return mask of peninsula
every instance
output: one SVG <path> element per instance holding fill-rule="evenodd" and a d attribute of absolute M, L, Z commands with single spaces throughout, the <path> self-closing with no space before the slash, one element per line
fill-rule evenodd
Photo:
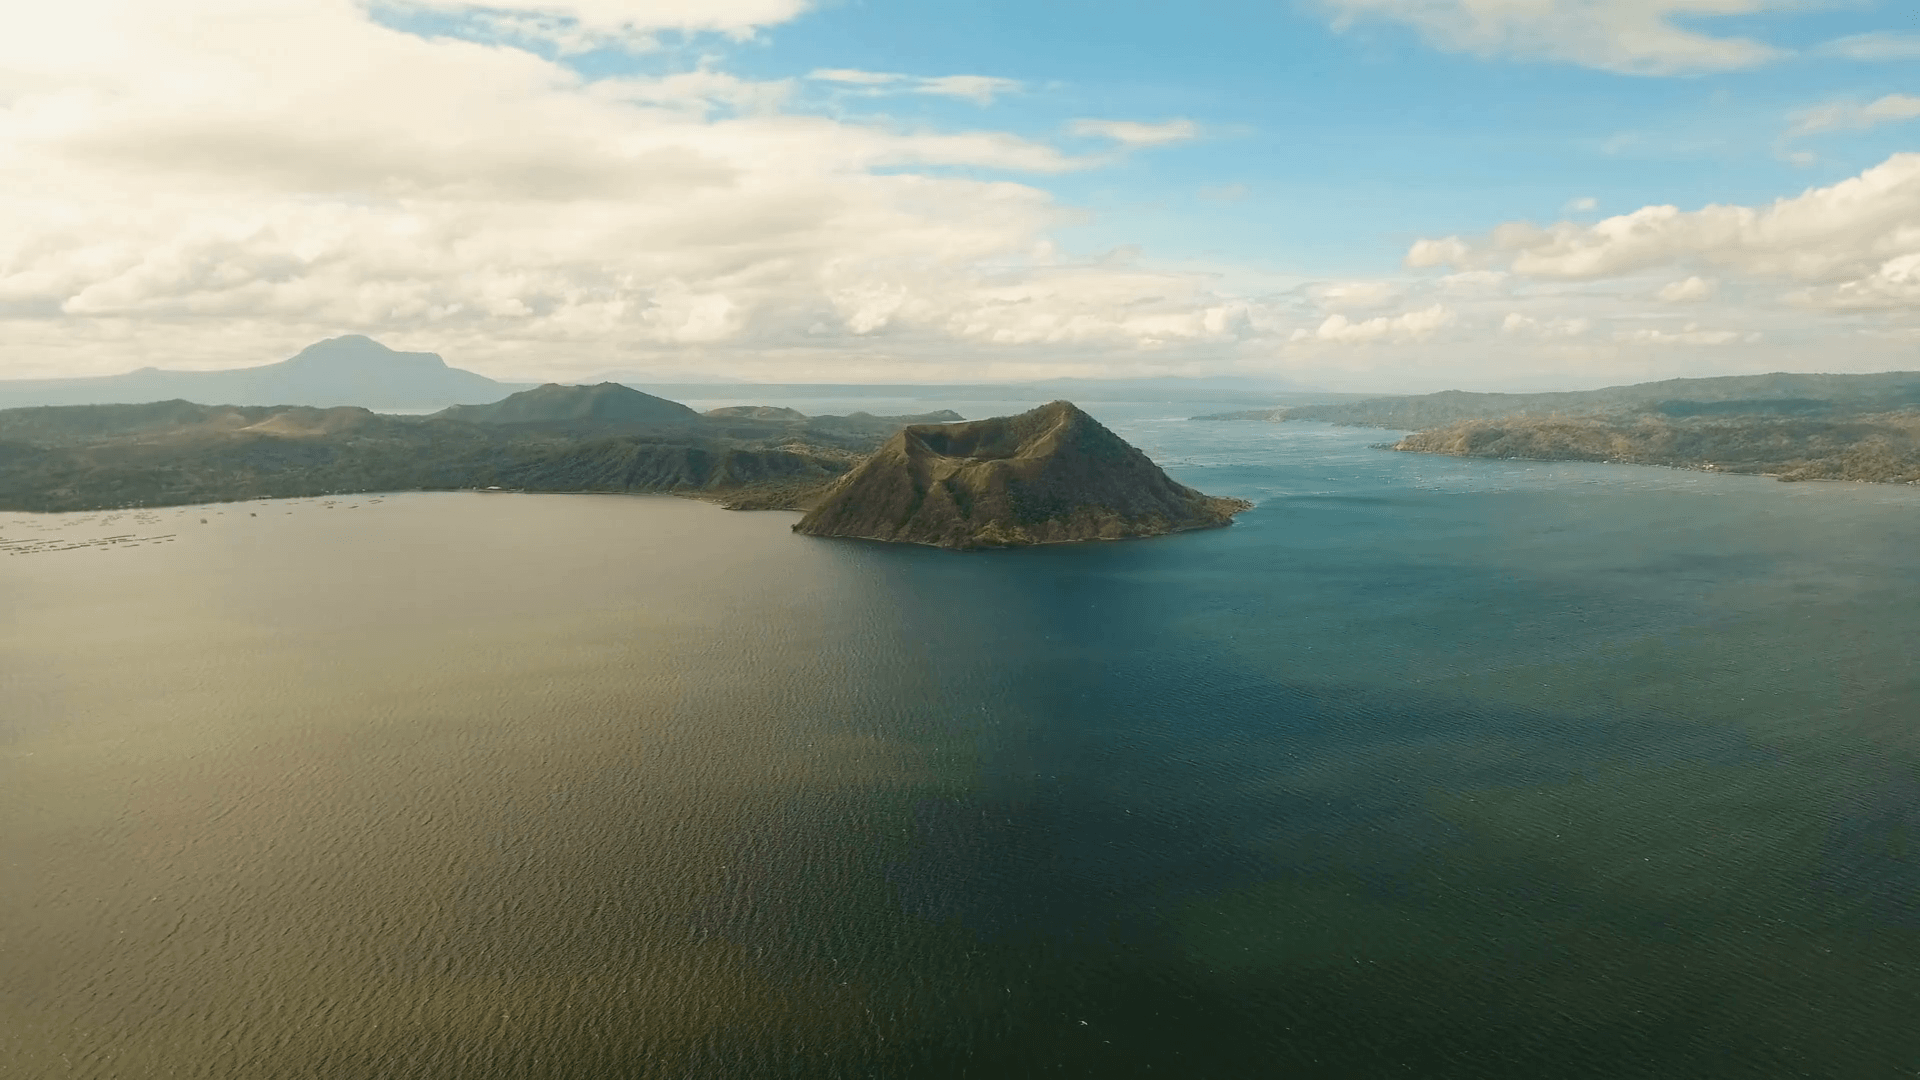
<path fill-rule="evenodd" d="M 1920 372 L 1891 372 L 1874 374 L 1774 374 L 1674 380 L 1577 392 L 1514 394 L 1449 392 L 1217 414 L 1197 420 L 1315 421 L 1413 431 L 1390 446 L 1395 450 L 1469 457 L 1620 462 L 1774 476 L 1783 480 L 1823 479 L 1907 483 L 1920 482 Z"/>
<path fill-rule="evenodd" d="M 1209 496 L 1177 483 L 1142 453 L 1068 401 L 1056 401 L 1019 415 L 964 423 L 913 425 L 896 432 L 882 447 L 827 490 L 823 498 L 793 529 L 805 535 L 856 538 L 967 549 L 1128 538 L 1223 526 L 1252 505 L 1244 500 Z"/>

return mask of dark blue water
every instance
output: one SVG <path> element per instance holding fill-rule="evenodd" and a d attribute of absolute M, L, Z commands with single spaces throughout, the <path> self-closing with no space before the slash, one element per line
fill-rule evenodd
<path fill-rule="evenodd" d="M 1379 452 L 1381 433 L 1305 425 L 1189 424 L 1165 406 L 1113 407 L 1103 417 L 1189 484 L 1260 504 L 1228 530 L 1134 542 L 973 555 L 791 537 L 789 518 L 659 499 L 415 496 L 157 513 L 151 521 L 6 517 L 0 536 L 177 535 L 0 560 L 6 863 L 0 1048 L 35 1076 L 947 1076 L 1891 1077 L 1920 1075 L 1920 691 L 1916 492 L 1608 466 L 1459 461 Z"/>

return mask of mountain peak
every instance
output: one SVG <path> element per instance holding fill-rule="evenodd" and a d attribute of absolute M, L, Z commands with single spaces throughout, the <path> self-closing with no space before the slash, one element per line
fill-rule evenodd
<path fill-rule="evenodd" d="M 853 537 L 964 549 L 1146 536 L 1228 524 L 1249 502 L 1208 496 L 1176 483 L 1142 453 L 1073 404 L 1062 399 L 1015 416 L 951 424 L 917 425 L 904 429 L 845 478 L 794 529 L 809 535 Z"/>
<path fill-rule="evenodd" d="M 446 362 L 436 353 L 396 351 L 364 335 L 352 334 L 325 339 L 307 346 L 283 363 L 296 367 L 359 368 L 371 367 L 393 367 L 446 369 Z"/>

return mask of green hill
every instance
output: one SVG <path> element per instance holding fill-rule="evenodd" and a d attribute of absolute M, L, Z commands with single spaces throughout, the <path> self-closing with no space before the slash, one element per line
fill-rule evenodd
<path fill-rule="evenodd" d="M 630 425 L 638 424 L 691 423 L 700 420 L 700 414 L 685 405 L 638 391 L 617 383 L 608 382 L 590 386 L 573 386 L 549 383 L 489 404 L 455 406 L 436 414 L 439 418 L 477 424 L 568 424 L 573 423 Z"/>

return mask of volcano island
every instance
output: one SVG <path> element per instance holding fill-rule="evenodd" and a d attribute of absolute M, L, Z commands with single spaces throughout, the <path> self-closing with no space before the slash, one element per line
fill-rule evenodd
<path fill-rule="evenodd" d="M 897 432 L 881 448 L 833 485 L 793 530 L 806 535 L 872 539 L 962 550 L 1140 537 L 1224 526 L 1253 504 L 1241 499 L 1209 496 L 1175 482 L 1149 458 L 1068 401 L 1056 401 L 1019 415 L 963 423 L 910 425 Z"/>

